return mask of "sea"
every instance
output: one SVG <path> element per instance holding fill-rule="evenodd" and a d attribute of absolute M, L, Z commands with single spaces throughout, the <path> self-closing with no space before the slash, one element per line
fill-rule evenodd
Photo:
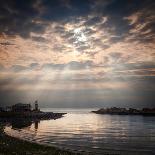
<path fill-rule="evenodd" d="M 68 113 L 63 117 L 58 119 L 52 120 L 46 120 L 34 122 L 18 122 L 14 122 L 10 125 L 6 126 L 4 131 L 9 135 L 22 139 L 29 141 L 46 145 L 51 146 L 55 146 L 62 149 L 69 150 L 73 152 L 80 152 L 81 154 L 94 155 L 155 155 L 155 117 L 147 116 L 118 115 L 101 115 L 90 112 L 97 109 L 69 109 L 65 108 L 61 109 L 53 108 L 44 108 L 43 111 L 54 112 L 63 112 Z"/>

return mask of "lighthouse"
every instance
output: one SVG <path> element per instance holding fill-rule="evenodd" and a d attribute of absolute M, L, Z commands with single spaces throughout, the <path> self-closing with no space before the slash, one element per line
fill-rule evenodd
<path fill-rule="evenodd" d="M 38 105 L 38 101 L 36 99 L 35 104 L 35 109 L 33 110 L 38 111 L 39 111 Z"/>

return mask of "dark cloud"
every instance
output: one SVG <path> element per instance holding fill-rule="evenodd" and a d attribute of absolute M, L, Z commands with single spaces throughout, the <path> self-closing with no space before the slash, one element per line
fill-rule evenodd
<path fill-rule="evenodd" d="M 91 68 L 96 67 L 94 63 L 92 61 L 88 60 L 87 61 L 81 62 L 76 61 L 72 61 L 68 63 L 61 64 L 57 63 L 48 63 L 41 65 L 38 63 L 32 63 L 26 66 L 25 64 L 25 66 L 21 65 L 14 65 L 9 68 L 5 69 L 3 65 L 0 65 L 0 70 L 3 71 L 7 71 L 5 72 L 9 71 L 18 72 L 27 71 L 39 69 L 45 69 L 60 70 L 67 69 L 65 68 L 72 70 L 79 70 Z"/>
<path fill-rule="evenodd" d="M 101 17 L 106 16 L 109 18 L 107 22 L 101 26 L 105 27 L 114 28 L 113 30 L 118 37 L 122 38 L 126 36 L 126 35 L 133 26 L 128 24 L 128 21 L 122 18 L 128 16 L 137 11 L 144 11 L 140 18 L 138 22 L 142 23 L 145 19 L 149 21 L 148 16 L 154 14 L 154 0 L 143 0 L 145 1 L 137 0 L 133 1 L 135 2 L 130 1 L 118 0 L 104 1 L 96 0 L 98 1 L 86 0 L 51 0 L 53 1 L 47 0 L 26 0 L 28 1 L 20 0 L 16 0 L 12 1 L 8 0 L 1 0 L 0 12 L 1 16 L 0 21 L 0 32 L 11 35 L 19 35 L 23 37 L 29 37 L 30 32 L 43 33 L 47 25 L 46 21 L 54 22 L 53 21 L 63 22 L 63 21 L 67 22 L 76 18 L 72 17 L 78 17 L 83 16 L 87 17 L 89 14 L 93 14 L 95 16 L 87 21 L 86 21 L 85 25 L 89 26 L 101 22 Z M 154 32 L 154 21 L 150 21 L 150 23 L 145 27 L 143 31 L 151 29 L 152 33 Z M 56 31 L 62 32 L 64 27 L 59 26 Z M 111 42 L 115 41 L 115 42 L 119 40 L 119 38 L 113 38 Z M 41 41 L 39 40 L 44 38 L 32 38 Z M 43 22 L 35 22 L 38 20 Z"/>
<path fill-rule="evenodd" d="M 1 78 L 0 81 L 0 85 L 1 91 L 3 87 L 9 84 L 13 83 L 14 79 L 13 77 L 8 77 L 6 78 Z"/>
<path fill-rule="evenodd" d="M 155 69 L 155 63 L 153 62 L 140 62 L 138 63 L 127 63 L 122 65 L 120 64 L 116 66 L 115 65 L 115 69 L 120 70 L 129 70 L 144 69 Z"/>
<path fill-rule="evenodd" d="M 11 67 L 11 71 L 12 70 L 15 72 L 19 72 L 27 69 L 27 67 L 19 65 L 14 65 Z"/>
<path fill-rule="evenodd" d="M 0 71 L 3 71 L 5 69 L 3 65 L 1 63 L 0 65 Z"/>
<path fill-rule="evenodd" d="M 89 68 L 93 66 L 93 62 L 88 60 L 88 61 L 83 62 L 73 61 L 70 62 L 65 64 L 55 64 L 51 63 L 45 64 L 41 67 L 43 68 L 48 69 L 53 69 L 62 70 L 66 68 L 72 70 L 78 70 L 85 69 Z"/>
<path fill-rule="evenodd" d="M 30 66 L 30 68 L 35 68 L 39 66 L 39 64 L 37 63 L 31 63 Z"/>
<path fill-rule="evenodd" d="M 39 42 L 47 42 L 47 40 L 43 37 L 38 37 L 34 36 L 30 38 L 33 40 Z"/>
<path fill-rule="evenodd" d="M 26 78 L 21 78 L 15 81 L 14 80 L 13 78 L 3 80 L 0 84 L 0 94 L 1 100 L 0 105 L 2 106 L 10 104 L 14 104 L 19 101 L 26 102 L 26 103 L 35 99 L 36 97 L 40 102 L 40 106 L 45 107 L 46 105 L 49 107 L 79 107 L 77 106 L 86 107 L 91 107 L 92 103 L 94 107 L 103 106 L 110 106 L 108 105 L 115 106 L 122 106 L 122 105 L 126 107 L 130 106 L 135 107 L 142 107 L 146 106 L 148 107 L 152 107 L 154 106 L 155 96 L 154 97 L 155 90 L 153 86 L 153 85 L 155 81 L 155 77 L 144 77 L 140 79 L 133 77 L 133 79 L 129 79 L 124 81 L 120 80 L 122 84 L 128 84 L 130 85 L 130 89 L 126 88 L 119 89 L 103 88 L 99 88 L 87 89 L 87 86 L 89 86 L 90 81 L 86 80 L 83 82 L 85 82 L 84 86 L 86 86 L 86 89 L 74 90 L 72 90 L 66 89 L 70 87 L 70 83 L 68 83 L 67 88 L 64 90 L 46 90 L 46 89 L 42 91 L 40 90 L 31 90 L 31 94 L 30 92 L 28 96 L 24 94 L 28 92 L 24 90 L 16 90 L 12 91 L 12 89 L 3 90 L 4 86 L 11 84 L 18 86 L 18 85 L 27 84 L 33 85 L 33 87 L 37 86 L 38 84 L 35 78 L 33 80 L 29 77 L 24 77 Z M 118 81 L 108 81 L 112 83 L 110 84 L 116 84 L 114 83 Z M 53 88 L 53 83 L 50 81 L 48 82 Z M 70 100 L 73 96 L 74 94 L 74 102 Z M 98 84 L 104 84 L 100 81 L 98 81 Z M 78 86 L 78 81 L 76 81 L 76 86 Z M 91 82 L 96 83 L 95 79 Z M 72 104 L 68 105 L 68 102 Z M 41 95 L 37 96 L 39 95 L 37 94 L 43 94 Z M 52 103 L 51 105 L 51 101 L 52 99 Z M 47 103 L 45 104 L 42 103 Z"/>
<path fill-rule="evenodd" d="M 49 69 L 59 69 L 57 70 L 61 69 L 59 70 L 64 69 L 65 64 L 64 66 L 64 64 L 58 64 L 50 63 L 46 63 L 48 64 L 44 64 L 42 67 L 42 68 Z"/>
<path fill-rule="evenodd" d="M 0 45 L 8 46 L 11 45 L 15 45 L 15 44 L 8 42 L 0 42 Z"/>
<path fill-rule="evenodd" d="M 41 30 L 42 26 L 43 25 L 37 25 L 32 22 L 32 21 L 37 14 L 37 11 L 34 9 L 33 8 L 34 1 L 29 0 L 26 2 L 22 0 L 21 1 L 17 0 L 13 1 L 7 0 L 3 0 L 1 1 L 0 12 L 1 16 L 2 16 L 0 20 L 0 32 L 3 33 L 11 35 L 20 35 L 24 37 L 30 36 L 29 35 L 29 33 L 34 30 L 35 31 L 39 32 Z"/>
<path fill-rule="evenodd" d="M 31 63 L 31 64 L 27 66 L 19 65 L 15 65 L 11 66 L 9 69 L 5 69 L 7 70 L 5 71 L 10 70 L 14 72 L 18 72 L 27 71 L 38 69 L 39 69 L 40 65 L 37 63 Z"/>
<path fill-rule="evenodd" d="M 119 59 L 122 55 L 122 53 L 116 52 L 112 52 L 109 54 L 112 58 L 117 59 Z"/>
<path fill-rule="evenodd" d="M 97 24 L 97 23 L 101 23 L 101 21 L 102 21 L 100 16 L 96 16 L 92 18 L 91 18 L 84 23 L 88 26 L 93 26 Z"/>
<path fill-rule="evenodd" d="M 85 69 L 90 68 L 93 64 L 93 62 L 91 61 L 79 62 L 73 61 L 67 64 L 67 66 L 71 69 L 76 70 L 81 69 Z"/>
<path fill-rule="evenodd" d="M 42 1 L 42 5 L 46 7 L 46 12 L 42 15 L 42 19 L 43 18 L 47 20 L 57 21 L 64 20 L 62 21 L 67 20 L 71 17 L 75 17 L 83 15 L 87 15 L 89 13 L 90 9 L 90 5 L 89 0 L 73 0 L 69 1 L 69 3 L 70 7 L 66 7 L 66 5 L 64 5 L 60 2 L 62 1 L 56 0 L 51 1 L 47 0 L 44 0 L 46 1 Z"/>
<path fill-rule="evenodd" d="M 139 75 L 143 74 L 143 73 L 147 75 L 154 74 L 154 71 L 151 69 L 155 69 L 155 63 L 149 62 L 131 63 L 126 63 L 120 64 L 122 63 L 115 64 L 114 62 L 115 62 L 119 59 L 121 59 L 122 55 L 123 54 L 116 52 L 114 52 L 110 54 L 110 57 L 112 57 L 113 61 L 112 64 L 107 64 L 110 63 L 110 59 L 109 57 L 105 56 L 103 59 L 104 64 L 99 64 L 97 65 L 93 63 L 94 62 L 90 60 L 81 62 L 76 61 L 72 61 L 68 63 L 64 64 L 57 64 L 51 63 L 43 64 L 41 68 L 44 69 L 51 69 L 62 70 L 68 68 L 66 69 L 75 70 L 79 70 L 91 68 L 90 69 L 98 68 L 103 69 L 107 68 L 112 67 L 113 70 L 116 74 L 116 72 L 121 73 L 126 72 L 126 74 L 129 75 L 132 73 L 134 76 L 134 73 L 138 73 L 136 74 Z M 40 65 L 38 64 L 34 65 L 37 67 Z M 128 74 L 127 71 L 128 71 L 129 71 Z M 131 70 L 133 72 L 130 72 Z M 31 68 L 33 68 L 32 66 Z"/>
<path fill-rule="evenodd" d="M 0 21 L 0 32 L 3 33 L 10 35 L 19 35 L 23 37 L 29 37 L 30 33 L 30 32 L 43 33 L 47 25 L 46 22 L 40 23 L 34 21 L 38 20 L 43 21 L 58 21 L 62 20 L 63 21 L 73 16 L 77 16 L 88 13 L 89 8 L 89 4 L 87 0 L 83 1 L 79 0 L 76 0 L 70 1 L 70 4 L 71 8 L 66 7 L 66 5 L 62 5 L 62 4 L 60 0 L 52 0 L 54 1 L 46 0 L 41 0 L 39 4 L 37 0 L 30 0 L 26 1 L 22 0 L 16 0 L 12 1 L 8 0 L 3 0 L 1 1 L 0 12 L 1 16 Z M 43 8 L 43 12 L 39 12 L 41 7 Z"/>
<path fill-rule="evenodd" d="M 82 52 L 87 49 L 89 48 L 89 46 L 83 45 L 84 46 L 76 47 L 76 49 L 81 52 Z"/>
<path fill-rule="evenodd" d="M 111 30 L 116 36 L 116 37 L 111 38 L 111 43 L 115 43 L 120 41 L 127 37 L 127 36 L 132 34 L 130 34 L 130 30 L 134 28 L 134 25 L 128 23 L 128 21 L 123 18 L 134 14 L 139 13 L 139 16 L 137 21 L 136 24 L 141 24 L 141 25 L 146 23 L 146 26 L 140 31 L 143 32 L 144 32 L 148 30 L 152 30 L 147 34 L 144 34 L 140 33 L 132 38 L 134 40 L 139 40 L 140 42 L 144 42 L 146 41 L 151 42 L 154 37 L 155 36 L 147 37 L 148 36 L 154 34 L 155 30 L 154 22 L 155 14 L 155 1 L 153 0 L 143 0 L 145 1 L 138 0 L 132 1 L 116 0 L 112 0 L 114 1 L 109 1 L 109 3 L 106 3 L 106 5 L 100 1 L 99 2 L 100 5 L 98 5 L 100 9 L 97 9 L 96 7 L 97 12 L 103 15 L 103 16 L 107 16 L 108 18 L 107 22 L 100 26 L 105 28 L 109 27 Z"/>

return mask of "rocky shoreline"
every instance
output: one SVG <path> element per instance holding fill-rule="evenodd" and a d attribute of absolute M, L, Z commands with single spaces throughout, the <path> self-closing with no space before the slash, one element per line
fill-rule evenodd
<path fill-rule="evenodd" d="M 99 114 L 103 114 L 118 115 L 135 115 L 150 116 L 155 116 L 155 108 L 149 109 L 151 108 L 144 108 L 140 110 L 138 109 L 128 108 L 130 109 L 122 108 L 113 107 L 111 108 L 102 108 L 96 111 L 91 111 L 94 113 Z"/>
<path fill-rule="evenodd" d="M 81 155 L 77 153 L 74 153 L 67 151 L 59 149 L 54 147 L 46 146 L 30 142 L 29 142 L 12 137 L 9 136 L 4 133 L 2 127 L 0 127 L 0 155 L 39 155 L 51 155 L 49 154 L 56 155 Z"/>
<path fill-rule="evenodd" d="M 9 119 L 24 118 L 38 119 L 42 120 L 53 119 L 55 119 L 63 117 L 63 115 L 67 114 L 65 113 L 60 113 L 46 112 L 38 111 L 40 112 L 35 112 L 31 111 L 33 112 L 0 112 L 0 118 L 3 119 Z"/>
<path fill-rule="evenodd" d="M 69 151 L 54 147 L 50 146 L 47 146 L 39 144 L 32 142 L 30 142 L 13 137 L 10 136 L 4 133 L 4 129 L 6 125 L 6 122 L 0 122 L 0 155 L 39 155 L 51 155 L 49 154 L 56 155 L 81 155 L 78 153 Z"/>

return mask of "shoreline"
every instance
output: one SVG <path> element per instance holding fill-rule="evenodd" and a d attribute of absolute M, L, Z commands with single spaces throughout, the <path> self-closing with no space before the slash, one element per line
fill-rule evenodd
<path fill-rule="evenodd" d="M 94 155 L 93 153 L 83 152 L 85 151 L 77 152 L 76 150 L 74 151 L 69 150 L 61 148 L 61 147 L 54 146 L 50 146 L 29 141 L 14 137 L 11 136 L 7 134 L 3 131 L 2 133 L 1 126 L 0 127 L 0 155 Z M 107 151 L 101 154 L 104 155 L 123 155 L 120 153 L 115 153 Z"/>
<path fill-rule="evenodd" d="M 104 109 L 106 108 L 101 108 L 101 109 L 94 111 L 90 111 L 96 114 L 100 114 L 105 115 L 103 114 L 114 115 L 134 115 L 139 116 L 137 115 L 142 116 L 155 116 L 155 108 L 152 109 L 146 108 L 141 109 L 141 110 L 130 108 L 129 109 L 123 108 L 111 107 L 113 108 L 108 108 Z"/>
<path fill-rule="evenodd" d="M 68 149 L 62 148 L 58 146 L 52 146 L 39 143 L 26 140 L 21 139 L 16 137 L 14 137 L 5 133 L 4 130 L 1 130 L 1 125 L 0 127 L 0 155 L 94 155 L 93 153 L 81 151 L 74 150 L 74 151 Z M 102 155 L 121 155 L 123 154 L 119 153 L 110 152 L 106 150 Z"/>
<path fill-rule="evenodd" d="M 34 143 L 36 142 L 31 142 L 14 137 L 11 136 L 6 134 L 4 131 L 4 125 L 0 125 L 0 155 L 39 155 L 50 155 L 48 154 L 57 155 L 80 155 L 80 153 L 76 153 L 71 151 L 61 149 L 57 147 L 51 146 L 47 146 L 42 144 Z"/>

